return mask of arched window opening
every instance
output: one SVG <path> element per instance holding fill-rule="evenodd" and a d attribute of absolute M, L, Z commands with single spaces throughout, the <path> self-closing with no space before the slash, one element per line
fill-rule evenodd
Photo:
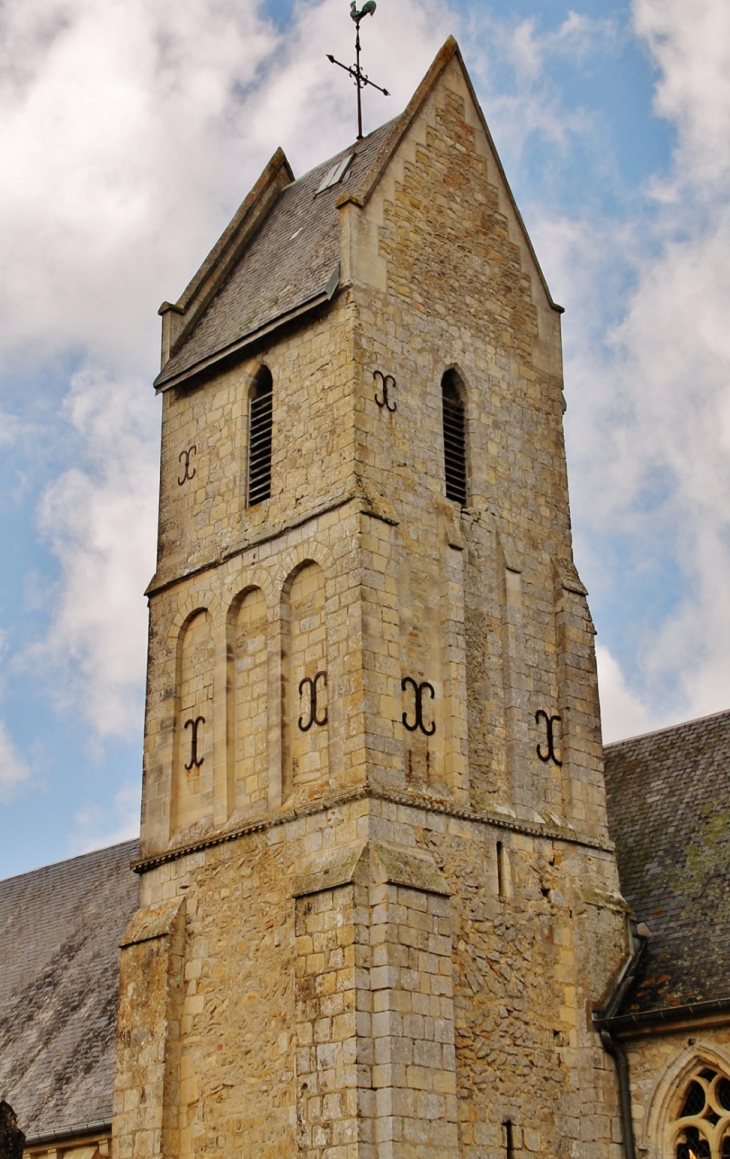
<path fill-rule="evenodd" d="M 458 502 L 462 507 L 466 505 L 467 496 L 466 463 L 465 412 L 457 377 L 453 371 L 447 371 L 442 378 L 442 399 L 445 479 L 446 494 L 447 498 Z"/>
<path fill-rule="evenodd" d="M 713 1067 L 701 1066 L 693 1075 L 685 1087 L 680 1101 L 677 1115 L 672 1124 L 673 1144 L 673 1159 L 730 1159 L 730 1079 Z"/>
<path fill-rule="evenodd" d="M 271 373 L 267 367 L 262 367 L 258 375 L 250 396 L 249 420 L 248 471 L 247 502 L 249 506 L 253 506 L 270 497 L 271 489 L 272 422 L 273 404 L 273 381 Z"/>

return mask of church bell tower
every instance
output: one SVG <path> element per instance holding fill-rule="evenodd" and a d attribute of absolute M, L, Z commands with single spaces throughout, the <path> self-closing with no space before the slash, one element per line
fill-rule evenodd
<path fill-rule="evenodd" d="M 150 625 L 139 909 L 123 939 L 113 1159 L 526 1159 L 531 1155 L 613 1157 L 620 1137 L 614 1074 L 590 1022 L 625 954 L 625 914 L 606 822 L 592 622 L 572 554 L 563 435 L 560 318 L 519 215 L 456 44 L 449 39 L 402 115 L 296 181 L 279 150 L 178 302 L 162 304 L 162 369 L 155 383 L 163 405 L 158 565 L 149 587 Z"/>

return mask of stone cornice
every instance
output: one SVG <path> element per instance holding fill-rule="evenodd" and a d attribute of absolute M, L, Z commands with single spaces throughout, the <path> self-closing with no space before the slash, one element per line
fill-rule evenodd
<path fill-rule="evenodd" d="M 304 817 L 313 816 L 350 803 L 367 800 L 379 801 L 523 834 L 529 836 L 572 844 L 610 854 L 614 852 L 613 843 L 593 838 L 566 827 L 524 820 L 493 811 L 483 811 L 464 808 L 442 799 L 402 793 L 383 786 L 364 784 L 325 795 L 315 802 L 279 809 L 249 822 L 223 830 L 137 860 L 131 864 L 135 872 L 142 873 L 194 853 L 239 839 L 252 833 L 260 833 L 289 823 Z"/>
<path fill-rule="evenodd" d="M 398 522 L 387 513 L 367 504 L 365 497 L 357 491 L 346 495 L 333 502 L 305 513 L 295 518 L 283 521 L 272 531 L 263 531 L 259 534 L 251 536 L 246 542 L 219 556 L 202 564 L 188 572 L 173 577 L 163 582 L 157 582 L 157 575 L 153 576 L 144 594 L 150 598 L 209 571 L 216 569 L 230 560 L 277 539 L 317 519 L 354 503 L 360 503 L 360 513 L 397 527 Z"/>

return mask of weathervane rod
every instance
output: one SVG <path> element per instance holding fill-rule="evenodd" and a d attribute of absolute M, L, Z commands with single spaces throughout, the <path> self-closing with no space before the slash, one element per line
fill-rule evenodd
<path fill-rule="evenodd" d="M 358 140 L 362 139 L 363 135 L 362 120 L 362 89 L 360 61 L 361 44 L 360 41 L 360 19 L 358 18 L 356 22 L 356 58 L 357 90 Z"/>
<path fill-rule="evenodd" d="M 357 10 L 356 0 L 352 0 L 350 15 L 356 26 L 356 39 L 355 43 L 356 57 L 356 62 L 354 66 L 348 66 L 337 60 L 330 54 L 326 54 L 329 61 L 344 69 L 354 80 L 357 88 L 358 140 L 363 139 L 362 110 L 362 89 L 369 85 L 379 91 L 386 96 L 390 95 L 388 91 L 370 80 L 361 68 L 360 63 L 361 44 L 360 39 L 360 21 L 364 16 L 373 14 L 376 9 L 376 0 L 366 0 L 361 10 Z"/>

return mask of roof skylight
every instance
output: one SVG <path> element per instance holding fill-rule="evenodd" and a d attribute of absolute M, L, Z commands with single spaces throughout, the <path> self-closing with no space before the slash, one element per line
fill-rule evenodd
<path fill-rule="evenodd" d="M 352 152 L 344 158 L 332 165 L 325 175 L 320 185 L 316 191 L 315 196 L 340 182 L 353 159 L 354 155 Z"/>

